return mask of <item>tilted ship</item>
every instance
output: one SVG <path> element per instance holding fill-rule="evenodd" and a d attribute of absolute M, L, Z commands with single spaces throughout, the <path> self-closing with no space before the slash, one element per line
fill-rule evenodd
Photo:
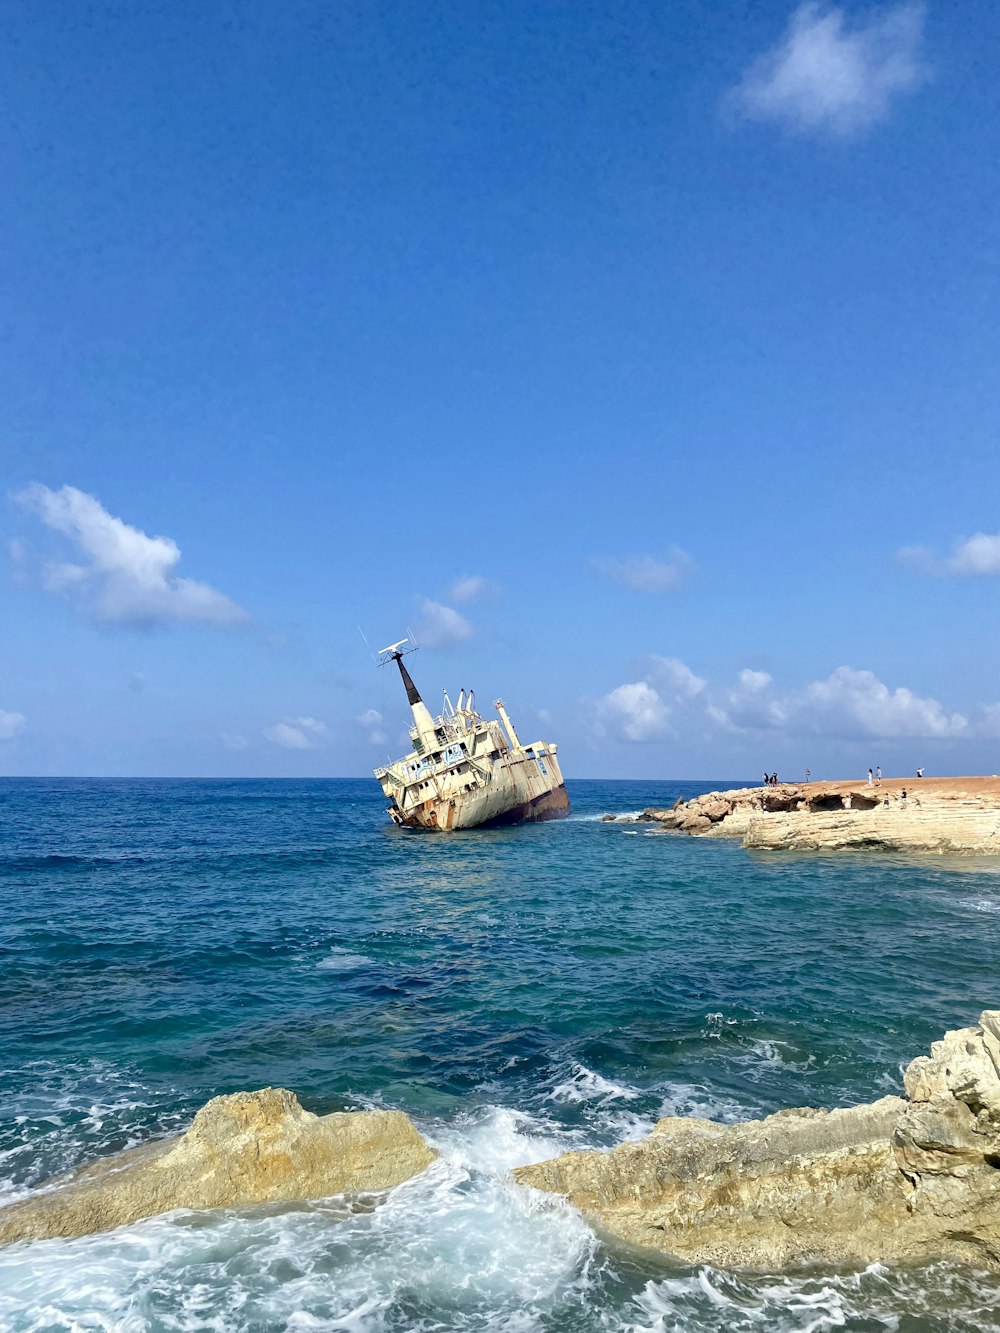
<path fill-rule="evenodd" d="M 443 714 L 433 719 L 403 662 L 403 640 L 382 651 L 382 664 L 397 663 L 414 721 L 409 735 L 415 749 L 400 759 L 374 772 L 389 802 L 388 814 L 398 826 L 435 831 L 452 831 L 558 818 L 568 814 L 569 802 L 558 760 L 557 745 L 541 741 L 523 746 L 500 699 L 494 703 L 500 719 L 485 719 L 476 711 L 474 693 L 462 690 L 454 707 L 446 694 Z"/>

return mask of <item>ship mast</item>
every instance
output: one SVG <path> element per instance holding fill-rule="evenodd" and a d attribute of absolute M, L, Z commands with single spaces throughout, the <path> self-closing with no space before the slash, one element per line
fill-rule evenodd
<path fill-rule="evenodd" d="M 383 650 L 383 662 L 393 661 L 397 664 L 407 696 L 415 727 L 422 747 L 425 751 L 433 748 L 436 742 L 434 721 L 409 673 L 403 660 L 404 654 L 401 650 L 404 640 Z"/>

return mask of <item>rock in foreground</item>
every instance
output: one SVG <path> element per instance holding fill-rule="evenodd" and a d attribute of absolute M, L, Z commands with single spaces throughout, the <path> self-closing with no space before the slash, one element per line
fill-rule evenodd
<path fill-rule="evenodd" d="M 905 1077 L 906 1099 L 893 1097 L 841 1111 L 791 1110 L 735 1126 L 682 1117 L 661 1120 L 644 1142 L 623 1144 L 608 1152 L 575 1152 L 514 1172 L 520 1183 L 563 1195 L 594 1223 L 631 1243 L 658 1248 L 690 1261 L 756 1268 L 784 1268 L 812 1261 L 865 1264 L 876 1261 L 952 1259 L 1000 1269 L 1000 1011 L 983 1012 L 979 1027 L 952 1032 L 909 1066 Z"/>
<path fill-rule="evenodd" d="M 339 1193 L 384 1190 L 420 1173 L 436 1156 L 404 1113 L 396 1111 L 334 1113 L 321 1118 L 303 1109 L 294 1094 L 279 1088 L 213 1098 L 197 1114 L 189 1130 L 183 1136 L 133 1149 L 85 1167 L 52 1184 L 49 1189 L 0 1209 L 0 1245 L 22 1240 L 77 1236 L 107 1230 L 177 1208 L 202 1209 L 324 1197 Z"/>

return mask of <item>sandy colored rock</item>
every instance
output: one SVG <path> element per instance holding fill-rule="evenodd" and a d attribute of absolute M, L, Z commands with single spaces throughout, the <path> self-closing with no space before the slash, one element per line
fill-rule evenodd
<path fill-rule="evenodd" d="M 741 838 L 744 846 L 758 850 L 880 850 L 945 854 L 1000 854 L 1000 778 L 969 777 L 941 779 L 893 779 L 869 788 L 865 782 L 836 782 L 764 786 L 706 793 L 670 808 L 645 810 L 640 818 L 689 835 Z"/>
<path fill-rule="evenodd" d="M 102 1160 L 52 1182 L 40 1192 L 0 1209 L 0 1245 L 22 1240 L 82 1235 L 107 1230 L 177 1208 L 200 1209 L 324 1197 L 340 1193 L 385 1190 L 421 1172 L 436 1156 L 404 1113 L 396 1111 L 347 1112 L 319 1117 L 303 1109 L 292 1092 L 269 1088 L 214 1098 L 197 1113 L 189 1130 L 183 1136 L 133 1149 Z"/>
<path fill-rule="evenodd" d="M 688 1261 L 757 1268 L 785 1268 L 812 1261 L 866 1264 L 877 1261 L 954 1259 L 1000 1270 L 1000 1076 L 987 1045 L 1000 1031 L 1000 1013 L 987 1010 L 977 1027 L 951 1033 L 907 1069 L 907 1098 L 887 1097 L 868 1105 L 833 1111 L 795 1109 L 734 1126 L 681 1117 L 661 1120 L 645 1140 L 602 1151 L 572 1153 L 515 1171 L 519 1183 L 564 1196 L 597 1226 L 629 1242 L 666 1251 Z"/>

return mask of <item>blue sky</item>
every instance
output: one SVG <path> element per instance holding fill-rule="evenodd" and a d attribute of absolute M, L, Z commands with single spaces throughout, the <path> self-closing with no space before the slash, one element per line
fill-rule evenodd
<path fill-rule="evenodd" d="M 356 626 L 378 647 L 415 628 L 423 648 L 410 665 L 429 703 L 472 684 L 482 704 L 501 692 L 522 732 L 558 740 L 569 776 L 730 777 L 866 771 L 1000 772 L 1000 693 L 994 624 L 1000 565 L 996 74 L 1000 20 L 993 6 L 668 4 L 194 4 L 56 4 L 9 10 L 0 53 L 0 451 L 5 572 L 0 583 L 0 772 L 32 774 L 358 775 L 400 748 L 407 715 L 398 681 L 373 668 Z"/>

